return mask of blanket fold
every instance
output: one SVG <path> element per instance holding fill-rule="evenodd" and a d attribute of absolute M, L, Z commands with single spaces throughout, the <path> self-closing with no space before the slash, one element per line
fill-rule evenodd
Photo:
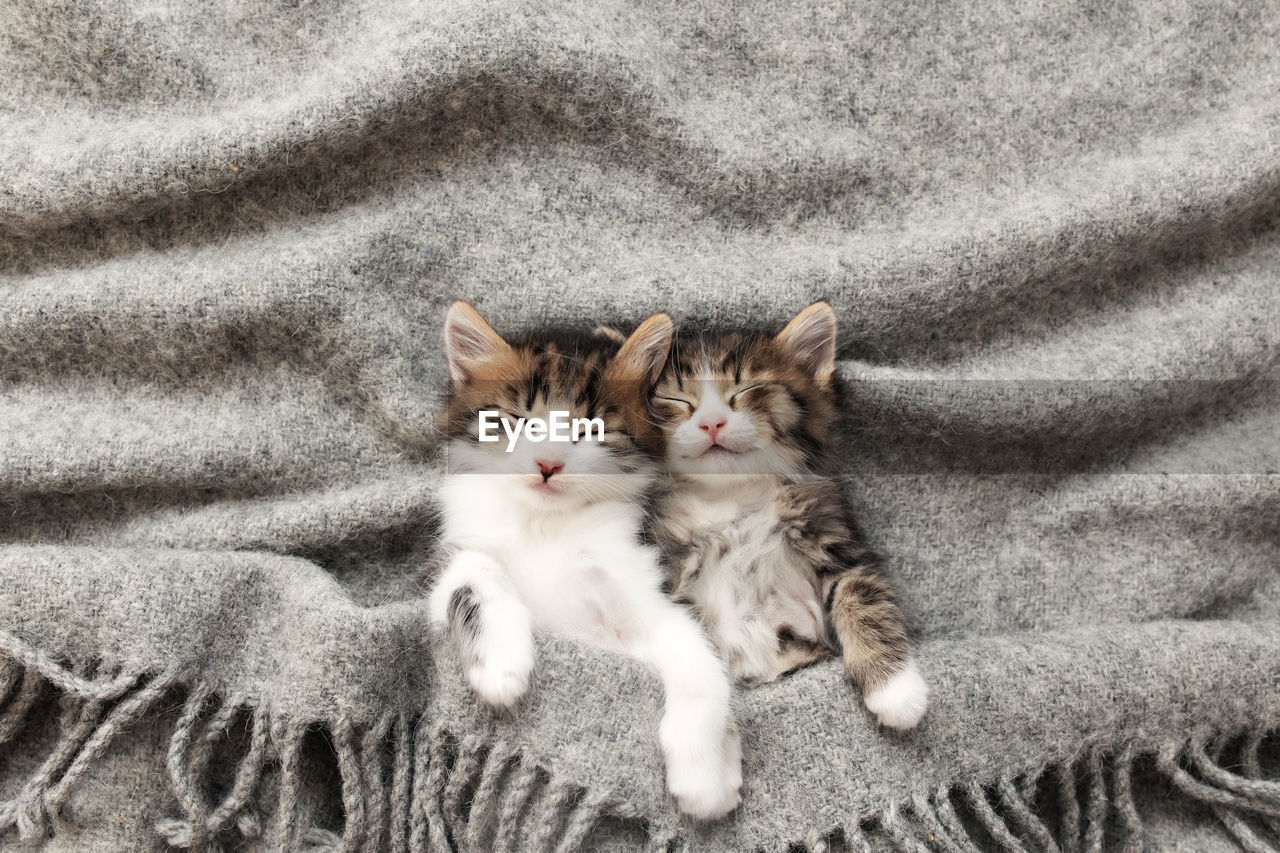
<path fill-rule="evenodd" d="M 1267 850 L 1280 846 L 1280 104 L 1280 8 L 1275 3 L 891 4 L 789 0 L 766 4 L 484 0 L 407 6 L 383 0 L 203 3 L 15 0 L 0 9 L 0 846 L 39 839 L 48 849 L 445 850 Z M 740 810 L 711 827 L 683 822 L 666 794 L 656 732 L 662 698 L 657 678 L 631 659 L 540 636 L 535 687 L 514 716 L 495 716 L 471 698 L 449 645 L 428 627 L 423 589 L 437 555 L 443 310 L 467 298 L 503 333 L 633 325 L 661 309 L 687 328 L 773 329 L 818 297 L 837 309 L 843 405 L 837 471 L 911 614 L 933 703 L 921 729 L 903 737 L 876 730 L 837 663 L 822 663 L 738 697 L 746 773 Z"/>

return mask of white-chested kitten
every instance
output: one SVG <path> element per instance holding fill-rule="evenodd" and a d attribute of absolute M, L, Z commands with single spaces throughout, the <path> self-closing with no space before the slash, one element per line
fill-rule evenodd
<path fill-rule="evenodd" d="M 667 700 L 659 731 L 669 789 L 682 812 L 699 819 L 720 818 L 738 806 L 741 781 L 740 741 L 731 716 L 731 679 L 693 615 L 664 596 L 658 551 L 641 543 L 646 500 L 657 475 L 658 434 L 647 419 L 646 394 L 664 366 L 672 338 L 672 321 L 664 313 L 652 316 L 622 343 L 594 338 L 564 344 L 542 339 L 508 344 L 467 303 L 457 302 L 449 310 L 445 325 L 445 345 L 452 382 L 448 406 L 449 469 L 441 493 L 447 563 L 429 595 L 433 621 L 450 626 L 469 684 L 482 699 L 498 708 L 511 708 L 529 688 L 534 662 L 533 630 L 553 632 L 641 658 L 659 671 Z M 520 417 L 550 419 L 552 410 L 603 422 L 603 433 L 569 442 L 518 440 L 509 452 L 505 427 L 496 442 L 478 441 L 481 411 L 497 411 L 511 428 Z"/>
<path fill-rule="evenodd" d="M 865 546 L 838 482 L 829 475 L 829 433 L 837 413 L 833 383 L 836 322 L 831 306 L 821 301 L 800 312 L 778 336 L 735 334 L 711 338 L 681 337 L 652 396 L 653 415 L 665 433 L 670 485 L 658 503 L 655 533 L 670 562 L 674 599 L 695 605 L 735 677 L 749 684 L 764 683 L 838 650 L 871 711 L 882 724 L 896 729 L 914 728 L 926 710 L 927 688 L 911 657 L 905 616 L 873 553 Z"/>

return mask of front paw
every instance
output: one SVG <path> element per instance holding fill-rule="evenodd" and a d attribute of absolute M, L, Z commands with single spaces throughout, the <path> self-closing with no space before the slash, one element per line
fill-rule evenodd
<path fill-rule="evenodd" d="M 667 754 L 667 778 L 668 788 L 681 812 L 696 820 L 711 821 L 724 817 L 739 805 L 742 780 L 740 739 L 736 728 L 732 728 L 725 735 L 721 748 L 698 756 Z"/>
<path fill-rule="evenodd" d="M 695 820 L 706 821 L 718 820 L 733 811 L 740 803 L 740 777 L 736 785 L 719 773 L 691 773 L 668 771 L 668 786 L 680 811 Z"/>
<path fill-rule="evenodd" d="M 928 689 L 915 664 L 911 662 L 884 682 L 865 694 L 864 701 L 867 707 L 875 716 L 880 724 L 898 730 L 908 730 L 914 728 L 922 718 L 927 707 Z"/>
<path fill-rule="evenodd" d="M 532 658 L 513 648 L 500 652 L 489 654 L 465 667 L 466 678 L 471 687 L 480 698 L 495 709 L 502 711 L 511 711 L 529 689 L 533 664 Z"/>

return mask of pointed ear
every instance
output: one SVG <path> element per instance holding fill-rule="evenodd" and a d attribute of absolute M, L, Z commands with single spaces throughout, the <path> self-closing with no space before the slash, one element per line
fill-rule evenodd
<path fill-rule="evenodd" d="M 474 378 L 477 368 L 493 362 L 510 353 L 510 347 L 503 339 L 480 315 L 471 305 L 464 301 L 456 301 L 449 307 L 444 326 L 445 347 L 451 379 L 458 382 L 467 382 Z"/>
<path fill-rule="evenodd" d="M 827 302 L 819 301 L 807 307 L 794 317 L 775 339 L 777 345 L 804 370 L 821 382 L 828 380 L 834 371 L 835 364 L 836 318 L 833 310 Z"/>
<path fill-rule="evenodd" d="M 674 332 L 674 323 L 666 313 L 657 313 L 646 319 L 624 342 L 610 365 L 610 373 L 619 378 L 641 381 L 650 386 L 657 381 L 666 362 Z"/>

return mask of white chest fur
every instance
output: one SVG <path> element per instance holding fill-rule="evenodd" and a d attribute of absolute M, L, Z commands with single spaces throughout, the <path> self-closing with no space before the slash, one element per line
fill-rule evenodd
<path fill-rule="evenodd" d="M 550 513 L 533 511 L 518 501 L 506 498 L 490 478 L 458 476 L 444 485 L 442 496 L 449 508 L 443 537 L 451 546 L 488 554 L 504 568 L 519 598 L 527 605 L 538 628 L 582 639 L 597 645 L 628 651 L 641 639 L 641 622 L 635 612 L 636 602 L 649 597 L 636 593 L 657 591 L 662 581 L 656 552 L 639 544 L 638 535 L 642 520 L 640 508 L 625 502 L 605 502 L 569 512 Z"/>

